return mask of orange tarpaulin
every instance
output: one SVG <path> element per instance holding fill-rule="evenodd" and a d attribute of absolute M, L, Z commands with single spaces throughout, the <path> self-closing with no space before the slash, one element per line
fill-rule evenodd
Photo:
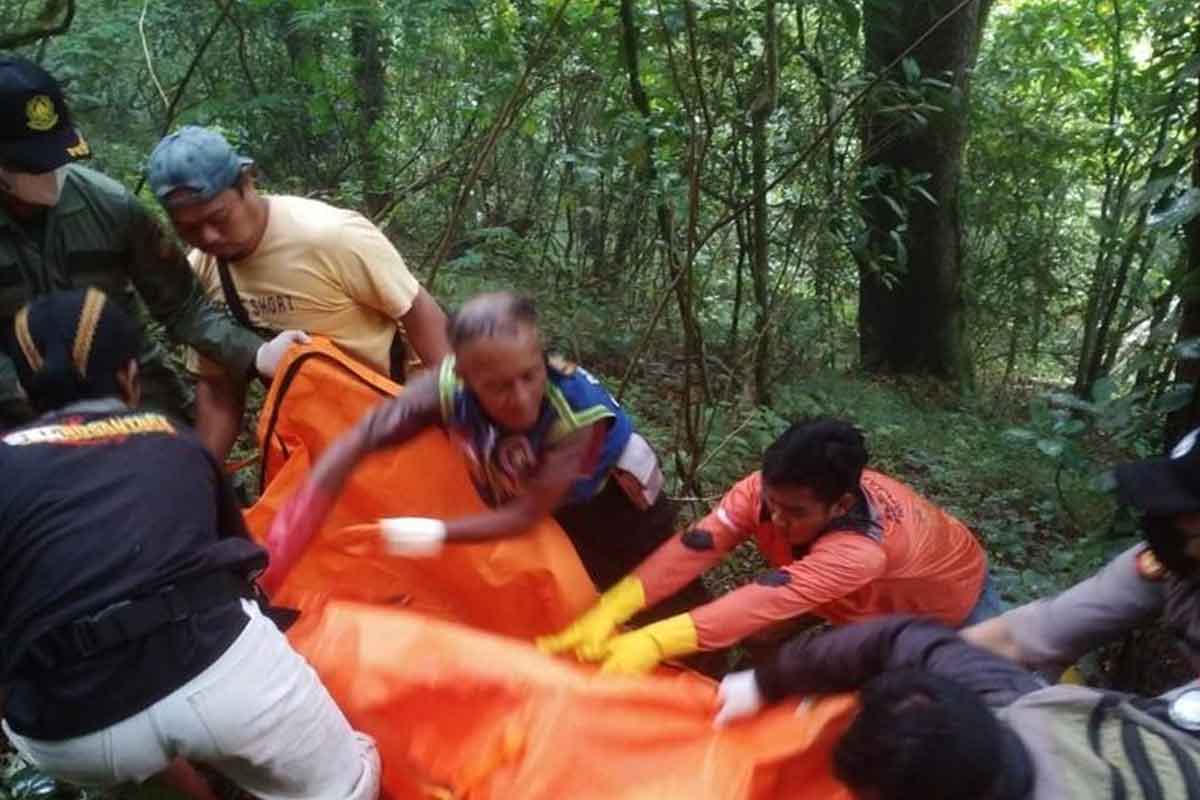
<path fill-rule="evenodd" d="M 829 775 L 829 748 L 853 705 L 845 698 L 786 705 L 722 731 L 711 729 L 716 687 L 707 679 L 678 670 L 646 678 L 609 677 L 539 653 L 529 644 L 462 626 L 524 639 L 557 630 L 592 604 L 596 594 L 566 536 L 550 519 L 521 536 L 491 543 L 449 546 L 435 559 L 402 559 L 384 553 L 372 523 L 381 516 L 416 515 L 451 518 L 483 508 L 460 457 L 440 430 L 430 430 L 412 443 L 369 458 L 355 473 L 329 519 L 285 581 L 276 601 L 304 610 L 289 638 L 314 666 L 355 727 L 377 738 L 383 759 L 385 798 L 420 798 L 626 800 L 689 798 L 702 800 L 831 799 L 848 797 Z M 259 423 L 266 491 L 246 516 L 253 532 L 262 539 L 280 505 L 298 488 L 312 462 L 337 435 L 398 387 L 347 358 L 331 345 L 320 342 L 291 352 L 273 383 Z"/>
<path fill-rule="evenodd" d="M 384 789 L 390 799 L 429 797 L 505 800 L 848 800 L 849 795 L 830 775 L 829 752 L 853 706 L 848 697 L 783 703 L 752 719 L 714 731 L 715 685 L 709 680 L 687 672 L 649 677 L 609 677 L 540 653 L 530 645 L 396 610 L 333 602 L 317 613 L 308 608 L 290 638 L 313 664 L 356 728 L 376 737 L 384 762 Z"/>

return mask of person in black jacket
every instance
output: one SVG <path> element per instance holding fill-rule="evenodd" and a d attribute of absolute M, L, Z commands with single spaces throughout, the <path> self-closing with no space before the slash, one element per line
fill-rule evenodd
<path fill-rule="evenodd" d="M 893 616 L 837 629 L 829 634 L 790 642 L 766 666 L 725 676 L 719 692 L 718 726 L 754 713 L 767 702 L 783 702 L 788 696 L 860 690 L 860 710 L 834 748 L 833 767 L 836 776 L 863 800 L 1061 800 L 1065 798 L 1200 797 L 1200 698 L 1148 699 L 1078 686 L 1048 685 L 1040 677 L 997 655 L 970 644 L 952 630 L 933 621 Z"/>
<path fill-rule="evenodd" d="M 379 762 L 372 740 L 354 732 L 307 663 L 291 647 L 271 619 L 253 580 L 267 565 L 267 553 L 249 539 L 240 510 L 219 465 L 191 432 L 163 414 L 137 411 L 139 330 L 120 307 L 95 288 L 46 294 L 18 311 L 4 341 L 37 420 L 0 436 L 0 683 L 6 695 L 3 731 L 24 757 L 51 775 L 81 785 L 106 785 L 188 773 L 181 759 L 206 763 L 260 798 L 375 798 L 378 792 Z M 192 796 L 208 797 L 201 783 Z"/>

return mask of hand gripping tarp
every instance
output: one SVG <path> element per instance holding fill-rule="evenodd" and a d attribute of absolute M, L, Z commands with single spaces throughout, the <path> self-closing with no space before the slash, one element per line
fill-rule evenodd
<path fill-rule="evenodd" d="M 650 678 L 609 677 L 542 654 L 527 643 L 474 630 L 481 629 L 523 639 L 557 630 L 591 604 L 595 594 L 568 540 L 551 520 L 516 538 L 489 544 L 451 546 L 434 559 L 399 559 L 385 554 L 371 524 L 382 515 L 458 516 L 482 508 L 460 458 L 442 432 L 432 430 L 406 446 L 370 458 L 354 475 L 330 518 L 283 585 L 276 601 L 304 610 L 289 638 L 313 665 L 354 726 L 376 738 L 384 762 L 384 797 L 495 800 L 766 800 L 770 798 L 838 800 L 849 797 L 830 776 L 829 751 L 853 707 L 849 698 L 785 704 L 721 731 L 712 729 L 716 687 L 707 679 L 669 668 Z M 312 460 L 342 431 L 396 387 L 320 341 L 293 352 L 281 366 L 265 403 L 259 429 L 267 491 L 246 516 L 256 536 L 263 537 L 278 507 L 300 484 Z"/>

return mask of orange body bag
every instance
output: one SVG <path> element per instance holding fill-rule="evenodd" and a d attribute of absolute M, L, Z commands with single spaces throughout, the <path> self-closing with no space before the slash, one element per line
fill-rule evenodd
<path fill-rule="evenodd" d="M 566 535 L 549 519 L 519 536 L 488 543 L 448 546 L 435 558 L 408 559 L 389 556 L 378 541 L 375 519 L 398 515 L 452 518 L 483 509 L 459 454 L 442 431 L 433 428 L 406 445 L 372 456 L 355 472 L 325 524 L 285 580 L 276 602 L 302 608 L 301 620 L 288 634 L 295 647 L 311 662 L 354 726 L 377 739 L 384 765 L 384 795 L 388 798 L 456 798 L 520 800 L 725 800 L 783 798 L 834 800 L 850 797 L 830 774 L 829 750 L 853 711 L 853 701 L 843 697 L 781 704 L 754 718 L 714 731 L 715 685 L 703 677 L 667 667 L 652 677 L 611 677 L 537 651 L 528 640 L 560 629 L 595 602 L 595 592 Z M 255 536 L 262 540 L 277 509 L 301 484 L 311 463 L 339 434 L 398 387 L 319 340 L 288 355 L 270 389 L 259 424 L 265 492 L 246 517 Z"/>

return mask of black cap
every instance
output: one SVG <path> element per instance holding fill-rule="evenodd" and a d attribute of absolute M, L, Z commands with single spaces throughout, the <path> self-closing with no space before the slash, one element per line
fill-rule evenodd
<path fill-rule="evenodd" d="M 10 55 L 0 55 L 0 166 L 17 171 L 35 174 L 48 172 L 74 160 L 91 157 L 90 147 L 74 126 L 58 82 L 40 66 L 26 59 Z"/>
<path fill-rule="evenodd" d="M 1150 515 L 1170 515 L 1200 511 L 1200 427 L 1185 435 L 1174 447 L 1168 457 L 1153 458 L 1121 465 L 1114 469 L 1119 501 Z"/>
<path fill-rule="evenodd" d="M 54 291 L 36 298 L 17 312 L 10 330 L 3 337 L 3 346 L 16 367 L 17 375 L 32 407 L 41 413 L 81 400 L 121 394 L 115 374 L 140 353 L 141 339 L 139 327 L 126 312 L 97 288 Z"/>

